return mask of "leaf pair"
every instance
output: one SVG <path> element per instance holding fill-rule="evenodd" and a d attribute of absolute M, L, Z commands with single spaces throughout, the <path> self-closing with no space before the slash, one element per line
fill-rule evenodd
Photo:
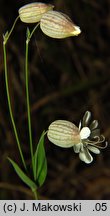
<path fill-rule="evenodd" d="M 32 191 L 34 191 L 40 186 L 42 186 L 45 180 L 47 173 L 47 162 L 45 152 L 44 144 L 44 140 L 45 132 L 43 132 L 38 143 L 33 159 L 34 163 L 33 162 L 34 166 L 33 168 L 34 172 L 34 180 L 30 180 L 32 179 L 26 174 L 22 170 L 18 165 L 18 164 L 13 161 L 12 159 L 8 158 L 8 159 L 12 165 L 15 171 L 19 177 L 26 185 L 30 187 Z"/>

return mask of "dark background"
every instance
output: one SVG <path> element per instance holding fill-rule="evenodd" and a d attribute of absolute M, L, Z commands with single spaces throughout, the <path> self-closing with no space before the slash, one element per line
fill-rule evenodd
<path fill-rule="evenodd" d="M 98 119 L 100 124 L 101 131 L 109 142 L 110 132 L 110 47 L 109 43 L 110 33 L 110 0 L 104 0 L 97 1 L 93 0 L 70 0 L 66 1 L 60 0 L 54 1 L 42 1 L 54 4 L 56 10 L 61 11 L 69 15 L 74 22 L 81 28 L 82 32 L 78 37 L 72 37 L 60 40 L 50 38 L 43 34 L 39 28 L 32 38 L 30 45 L 29 65 L 30 69 L 30 93 L 33 136 L 34 143 L 36 144 L 43 130 L 47 130 L 50 123 L 57 119 L 63 119 L 71 121 L 78 125 L 79 122 L 86 110 L 90 110 L 94 119 Z M 110 199 L 110 147 L 102 150 L 100 155 L 94 156 L 94 160 L 92 164 L 88 165 L 80 161 L 78 156 L 73 152 L 72 148 L 66 149 L 62 149 L 52 144 L 45 138 L 45 144 L 48 166 L 48 173 L 45 184 L 40 190 L 41 199 Z M 33 1 L 1 0 L 0 3 L 0 199 L 33 199 L 32 195 L 30 191 L 20 180 L 7 160 L 7 155 L 20 164 L 20 159 L 10 119 L 7 103 L 4 74 L 2 39 L 2 34 L 9 30 L 18 14 L 18 9 L 25 4 Z M 30 162 L 29 147 L 27 124 L 26 106 L 25 85 L 24 63 L 25 59 L 25 38 L 27 25 L 18 21 L 7 47 L 8 53 L 8 68 L 11 98 L 13 111 L 17 126 L 23 145 L 23 150 L 28 163 Z M 29 29 L 33 28 L 32 24 Z"/>

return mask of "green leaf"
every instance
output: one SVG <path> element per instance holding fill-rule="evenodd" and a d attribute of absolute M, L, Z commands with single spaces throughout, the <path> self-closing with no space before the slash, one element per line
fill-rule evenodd
<path fill-rule="evenodd" d="M 47 162 L 45 153 L 44 144 L 44 137 L 45 133 L 44 131 L 41 135 L 40 139 L 37 146 L 34 156 L 34 170 L 35 182 L 36 180 L 39 186 L 43 185 L 44 182 L 47 174 Z"/>
<path fill-rule="evenodd" d="M 35 183 L 24 173 L 21 169 L 12 159 L 8 158 L 8 159 L 12 165 L 15 170 L 15 171 L 19 177 L 24 183 L 30 187 L 32 191 L 36 189 L 37 187 Z"/>

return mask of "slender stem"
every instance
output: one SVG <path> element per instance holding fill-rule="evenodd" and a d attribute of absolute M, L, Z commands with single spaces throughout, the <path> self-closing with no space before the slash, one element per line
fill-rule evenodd
<path fill-rule="evenodd" d="M 30 35 L 30 33 L 31 32 L 27 31 L 26 48 L 26 52 L 25 63 L 25 74 L 26 90 L 26 95 L 27 111 L 28 119 L 28 123 L 29 137 L 30 145 L 31 159 L 33 172 L 34 178 L 35 180 L 34 168 L 34 164 L 33 155 L 34 157 L 33 151 L 33 147 L 32 134 L 31 119 L 30 110 L 30 106 L 29 91 L 29 72 L 28 67 L 29 69 L 28 64 L 28 59 L 29 47 L 29 43 L 32 36 L 39 24 L 39 22 L 32 31 Z"/>
<path fill-rule="evenodd" d="M 9 38 L 13 31 L 17 21 L 18 21 L 19 17 L 19 15 L 15 20 L 11 29 L 8 34 L 8 32 L 7 31 L 7 36 L 5 38 L 4 43 L 6 44 Z"/>
<path fill-rule="evenodd" d="M 25 67 L 25 75 L 26 89 L 26 97 L 27 107 L 28 121 L 29 138 L 30 144 L 30 149 L 31 155 L 32 167 L 34 167 L 34 163 L 32 162 L 34 162 L 33 159 L 33 150 L 32 135 L 31 120 L 30 111 L 30 107 L 29 92 L 29 78 L 28 63 L 28 53 L 29 45 L 29 41 L 27 38 L 26 43 L 26 52 Z"/>
<path fill-rule="evenodd" d="M 7 96 L 9 111 L 11 119 L 11 120 L 13 127 L 14 132 L 18 147 L 22 161 L 22 162 L 24 166 L 25 170 L 27 170 L 26 165 L 22 151 L 21 146 L 19 139 L 17 130 L 14 119 L 12 110 L 10 97 L 9 90 L 8 77 L 7 62 L 6 46 L 6 45 L 5 41 L 4 43 L 3 41 L 3 45 L 4 59 L 5 74 L 5 80 L 6 88 Z"/>
<path fill-rule="evenodd" d="M 40 22 L 39 22 L 34 28 L 31 33 L 29 37 L 30 40 L 31 38 L 38 26 L 39 26 Z"/>
<path fill-rule="evenodd" d="M 35 190 L 33 191 L 35 199 L 36 200 L 38 200 L 38 197 L 37 190 Z"/>

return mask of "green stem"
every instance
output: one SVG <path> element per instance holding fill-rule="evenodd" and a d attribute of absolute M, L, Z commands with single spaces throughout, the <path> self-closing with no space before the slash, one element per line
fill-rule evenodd
<path fill-rule="evenodd" d="M 31 119 L 30 110 L 30 106 L 29 91 L 29 72 L 28 67 L 29 69 L 28 64 L 28 59 L 29 47 L 29 43 L 32 36 L 39 24 L 39 22 L 35 27 L 31 33 L 31 35 L 28 29 L 27 31 L 27 35 L 26 44 L 26 50 L 25 65 L 25 74 L 26 90 L 26 98 L 27 108 L 28 122 L 29 138 L 30 146 L 31 158 L 33 173 L 34 176 L 34 164 L 33 155 L 34 157 L 33 152 L 33 147 L 32 134 Z M 35 180 L 35 175 L 34 178 Z"/>
<path fill-rule="evenodd" d="M 15 20 L 11 29 L 9 33 L 7 31 L 6 35 L 7 34 L 5 37 L 4 42 L 6 44 L 9 38 L 13 31 L 17 21 L 18 21 L 19 17 L 19 15 Z"/>
<path fill-rule="evenodd" d="M 39 26 L 40 22 L 39 22 L 34 28 L 31 33 L 29 37 L 30 40 L 31 38 L 38 26 Z"/>
<path fill-rule="evenodd" d="M 25 66 L 25 75 L 26 89 L 26 97 L 27 107 L 28 121 L 29 138 L 30 144 L 30 149 L 31 155 L 32 167 L 34 167 L 33 153 L 33 149 L 32 136 L 31 120 L 30 111 L 30 107 L 29 92 L 29 78 L 28 63 L 28 53 L 29 45 L 29 41 L 27 38 L 26 43 L 26 51 Z"/>
<path fill-rule="evenodd" d="M 38 197 L 37 190 L 33 191 L 33 193 L 36 201 L 37 199 L 38 201 Z"/>
<path fill-rule="evenodd" d="M 21 146 L 18 135 L 14 119 L 12 110 L 10 97 L 9 90 L 8 77 L 7 62 L 6 46 L 6 42 L 4 39 L 3 46 L 4 60 L 5 74 L 5 80 L 6 88 L 7 96 L 9 111 L 11 119 L 11 120 L 13 127 L 14 132 L 18 147 L 22 161 L 22 162 L 24 166 L 25 170 L 27 170 L 26 165 L 22 151 Z"/>

